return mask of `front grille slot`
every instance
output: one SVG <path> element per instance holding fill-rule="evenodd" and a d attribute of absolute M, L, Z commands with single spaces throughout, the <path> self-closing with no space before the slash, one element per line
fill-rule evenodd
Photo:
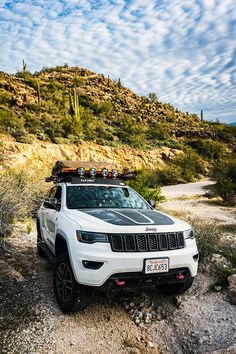
<path fill-rule="evenodd" d="M 145 234 L 138 234 L 136 235 L 137 243 L 137 247 L 139 252 L 146 252 L 148 250 L 147 247 L 147 239 Z"/>
<path fill-rule="evenodd" d="M 184 238 L 182 232 L 178 232 L 176 233 L 169 233 L 147 234 L 109 234 L 109 241 L 111 245 L 112 251 L 117 252 L 143 252 L 164 251 L 184 248 Z"/>
<path fill-rule="evenodd" d="M 111 238 L 111 245 L 114 252 L 120 252 L 125 251 L 124 247 L 123 246 L 123 242 L 122 235 L 116 234 L 118 235 L 113 235 Z"/>
<path fill-rule="evenodd" d="M 123 236 L 125 246 L 125 250 L 128 252 L 135 252 L 136 250 L 135 235 L 129 234 Z"/>
<path fill-rule="evenodd" d="M 150 234 L 146 237 L 148 237 L 148 243 L 150 251 L 154 251 L 159 250 L 158 239 L 156 234 Z"/>

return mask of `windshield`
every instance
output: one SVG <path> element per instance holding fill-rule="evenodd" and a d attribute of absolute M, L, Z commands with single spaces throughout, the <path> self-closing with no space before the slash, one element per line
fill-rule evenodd
<path fill-rule="evenodd" d="M 123 208 L 146 209 L 151 209 L 148 205 L 132 188 L 126 187 L 102 186 L 67 186 L 67 207 L 70 209 L 93 208 Z"/>

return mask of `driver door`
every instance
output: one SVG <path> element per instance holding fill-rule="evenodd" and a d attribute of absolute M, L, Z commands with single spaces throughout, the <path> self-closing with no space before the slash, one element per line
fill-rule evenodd
<path fill-rule="evenodd" d="M 61 194 L 62 190 L 61 186 L 57 186 L 53 187 L 49 195 L 49 199 L 45 201 L 43 206 L 44 208 L 43 216 L 44 220 L 44 238 L 47 245 L 51 251 L 54 251 L 55 245 L 55 241 L 57 226 L 58 215 L 60 210 L 61 198 Z M 54 197 L 54 203 L 50 203 L 50 198 L 52 201 Z"/>

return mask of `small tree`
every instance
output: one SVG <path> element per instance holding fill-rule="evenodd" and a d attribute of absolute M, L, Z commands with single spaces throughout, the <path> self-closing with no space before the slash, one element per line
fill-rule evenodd
<path fill-rule="evenodd" d="M 153 92 L 151 93 L 150 94 L 149 92 L 148 97 L 151 102 L 157 102 L 158 100 L 157 94 Z"/>

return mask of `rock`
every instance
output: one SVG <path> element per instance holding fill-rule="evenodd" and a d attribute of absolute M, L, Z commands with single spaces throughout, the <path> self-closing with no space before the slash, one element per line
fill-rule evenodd
<path fill-rule="evenodd" d="M 234 305 L 236 305 L 236 274 L 234 274 L 229 277 L 228 278 L 229 284 L 229 288 L 228 288 L 230 303 Z"/>
<path fill-rule="evenodd" d="M 152 348 L 154 348 L 154 343 L 150 341 L 147 342 L 147 347 Z"/>
<path fill-rule="evenodd" d="M 134 347 L 135 348 L 131 348 L 128 353 L 131 354 L 141 354 L 140 350 L 138 348 Z"/>

